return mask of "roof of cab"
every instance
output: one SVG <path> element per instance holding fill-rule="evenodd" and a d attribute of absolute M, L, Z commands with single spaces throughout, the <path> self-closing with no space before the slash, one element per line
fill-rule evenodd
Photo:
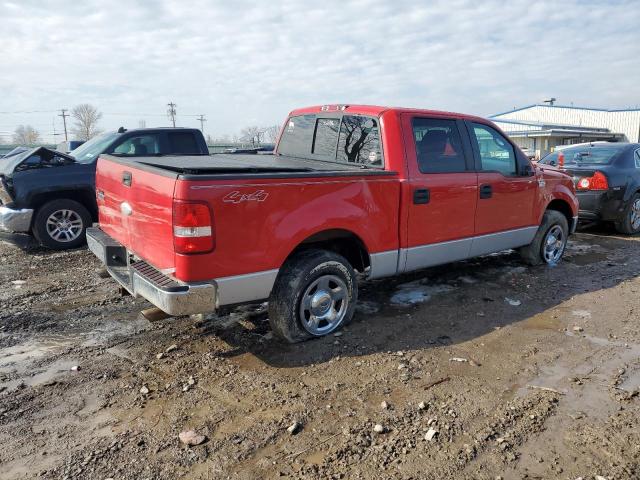
<path fill-rule="evenodd" d="M 410 113 L 433 116 L 445 116 L 451 118 L 474 120 L 480 120 L 487 123 L 487 119 L 477 116 L 459 113 L 435 110 L 398 107 L 367 105 L 332 104 L 330 105 L 319 105 L 300 108 L 290 112 L 290 116 L 308 114 L 327 112 L 344 112 L 356 114 L 379 116 L 388 111 L 392 111 L 400 113 Z"/>

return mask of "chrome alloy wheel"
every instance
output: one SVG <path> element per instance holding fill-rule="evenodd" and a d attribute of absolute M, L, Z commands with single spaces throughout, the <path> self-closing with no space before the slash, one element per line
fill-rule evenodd
<path fill-rule="evenodd" d="M 83 223 L 82 219 L 78 213 L 72 210 L 62 209 L 53 212 L 48 218 L 46 222 L 46 228 L 49 236 L 56 241 L 61 242 L 70 242 L 76 240 L 81 234 L 83 230 Z"/>
<path fill-rule="evenodd" d="M 567 239 L 563 230 L 559 225 L 555 225 L 550 228 L 545 237 L 542 245 L 544 261 L 549 265 L 554 265 L 558 263 L 565 249 Z"/>
<path fill-rule="evenodd" d="M 302 325 L 311 335 L 320 336 L 329 333 L 337 328 L 343 321 L 349 305 L 348 289 L 346 283 L 336 275 L 323 275 L 312 282 L 307 288 L 301 298 L 299 312 Z"/>
<path fill-rule="evenodd" d="M 636 232 L 640 227 L 640 198 L 637 198 L 631 207 L 630 214 L 630 220 L 631 228 Z"/>

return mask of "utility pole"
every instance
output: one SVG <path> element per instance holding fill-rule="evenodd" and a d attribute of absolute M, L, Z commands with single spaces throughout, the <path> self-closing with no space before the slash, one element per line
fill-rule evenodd
<path fill-rule="evenodd" d="M 66 122 L 66 117 L 67 117 L 71 116 L 65 112 L 67 112 L 67 109 L 61 109 L 61 114 L 57 116 L 59 116 L 63 118 L 64 130 L 65 137 L 65 141 L 68 141 L 67 129 Z"/>
<path fill-rule="evenodd" d="M 203 113 L 202 115 L 201 113 L 198 119 L 200 121 L 201 125 L 201 130 L 204 135 L 204 122 L 207 121 L 204 117 Z"/>
<path fill-rule="evenodd" d="M 177 105 L 175 103 L 171 102 L 167 104 L 169 108 L 167 112 L 169 117 L 171 118 L 174 129 L 176 126 L 175 118 L 176 114 L 176 109 Z"/>

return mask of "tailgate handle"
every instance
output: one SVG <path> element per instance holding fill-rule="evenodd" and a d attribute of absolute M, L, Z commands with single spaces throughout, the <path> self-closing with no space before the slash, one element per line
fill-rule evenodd
<path fill-rule="evenodd" d="M 132 176 L 131 172 L 125 171 L 124 171 L 122 175 L 122 182 L 125 186 L 130 187 L 132 182 Z"/>
<path fill-rule="evenodd" d="M 485 184 L 480 186 L 480 199 L 487 199 L 492 197 L 492 186 L 488 184 Z"/>
<path fill-rule="evenodd" d="M 414 204 L 425 204 L 429 203 L 430 199 L 430 191 L 427 189 L 415 189 L 413 193 L 413 200 Z"/>

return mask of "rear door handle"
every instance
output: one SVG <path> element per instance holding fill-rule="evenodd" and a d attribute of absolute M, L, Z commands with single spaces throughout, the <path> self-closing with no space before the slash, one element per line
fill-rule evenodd
<path fill-rule="evenodd" d="M 413 200 L 414 204 L 425 204 L 429 203 L 430 199 L 430 191 L 427 189 L 415 189 L 413 193 Z"/>
<path fill-rule="evenodd" d="M 480 199 L 487 199 L 492 197 L 492 186 L 488 184 L 485 184 L 480 186 Z"/>

